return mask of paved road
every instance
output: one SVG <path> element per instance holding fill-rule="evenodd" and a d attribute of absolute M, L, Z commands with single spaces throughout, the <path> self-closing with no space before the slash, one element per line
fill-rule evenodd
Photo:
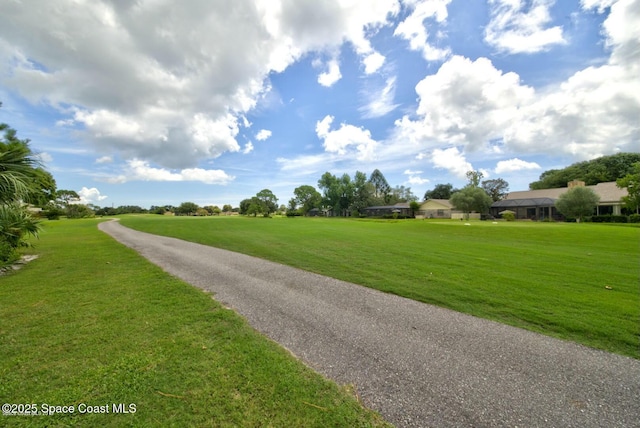
<path fill-rule="evenodd" d="M 314 369 L 341 384 L 354 384 L 364 404 L 378 411 L 389 421 L 400 427 L 640 427 L 640 361 L 603 352 L 481 319 L 236 253 L 174 239 L 133 231 L 113 222 L 104 222 L 100 228 L 170 273 L 193 285 L 213 292 L 216 299 L 240 313 L 258 330 L 284 346 Z"/>

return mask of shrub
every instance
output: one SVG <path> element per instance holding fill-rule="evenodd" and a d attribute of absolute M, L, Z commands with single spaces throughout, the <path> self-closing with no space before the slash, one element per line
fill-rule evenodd
<path fill-rule="evenodd" d="M 628 221 L 628 217 L 624 215 L 611 215 L 611 222 L 614 223 L 627 223 Z"/>
<path fill-rule="evenodd" d="M 604 215 L 591 216 L 591 221 L 595 223 L 625 223 L 629 222 L 629 218 L 625 215 L 615 215 L 608 214 Z"/>
<path fill-rule="evenodd" d="M 0 242 L 9 246 L 14 249 L 29 246 L 26 238 L 28 235 L 37 236 L 40 229 L 38 222 L 24 207 L 19 204 L 12 204 L 10 205 L 0 205 Z"/>
<path fill-rule="evenodd" d="M 629 217 L 629 222 L 632 223 L 640 223 L 640 214 L 631 214 Z"/>
<path fill-rule="evenodd" d="M 69 204 L 66 209 L 66 214 L 67 218 L 73 219 L 84 218 L 91 218 L 95 216 L 94 211 L 90 209 L 87 205 L 81 204 Z"/>
<path fill-rule="evenodd" d="M 48 206 L 43 212 L 43 214 L 47 219 L 52 220 L 59 220 L 60 216 L 64 214 L 64 210 L 61 209 L 55 206 Z"/>
<path fill-rule="evenodd" d="M 6 265 L 11 263 L 18 259 L 18 253 L 15 248 L 6 241 L 0 238 L 0 265 Z"/>
<path fill-rule="evenodd" d="M 507 212 L 502 214 L 502 218 L 506 220 L 507 221 L 514 221 L 515 219 L 515 215 L 516 214 Z"/>

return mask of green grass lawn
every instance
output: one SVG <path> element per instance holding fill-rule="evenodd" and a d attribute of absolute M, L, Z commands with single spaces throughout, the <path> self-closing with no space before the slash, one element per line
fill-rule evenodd
<path fill-rule="evenodd" d="M 363 408 L 348 387 L 339 387 L 309 369 L 276 344 L 257 333 L 239 316 L 215 302 L 209 295 L 172 277 L 97 229 L 97 220 L 44 222 L 44 231 L 31 252 L 40 256 L 19 271 L 0 278 L 0 402 L 5 403 L 34 403 L 42 410 L 45 406 L 75 406 L 75 413 L 52 416 L 0 416 L 0 426 L 148 426 L 201 427 L 272 426 L 276 427 L 381 426 L 385 424 L 378 415 Z M 82 405 L 109 407 L 110 414 L 81 414 Z M 129 404 L 135 404 L 135 413 L 113 414 L 115 403 L 131 411 Z"/>
<path fill-rule="evenodd" d="M 257 218 L 235 217 L 202 218 L 149 216 L 123 216 L 122 225 L 158 234 L 166 235 L 253 255 L 414 299 L 629 356 L 640 359 L 640 228 L 628 225 L 515 222 L 471 222 L 470 227 L 459 221 L 367 220 L 312 218 Z"/>

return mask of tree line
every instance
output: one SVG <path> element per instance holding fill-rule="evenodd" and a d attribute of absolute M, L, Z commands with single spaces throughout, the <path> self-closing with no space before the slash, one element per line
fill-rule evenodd
<path fill-rule="evenodd" d="M 289 215 L 307 215 L 312 209 L 321 209 L 335 216 L 349 216 L 358 215 L 364 209 L 373 205 L 391 205 L 401 202 L 409 202 L 418 200 L 409 187 L 401 186 L 391 187 L 382 173 L 376 169 L 369 178 L 365 173 L 357 171 L 352 178 L 348 173 L 337 176 L 328 172 L 324 173 L 317 183 L 318 189 L 311 185 L 302 185 L 294 189 L 294 197 L 289 200 L 287 205 L 277 205 L 278 199 L 270 189 L 263 189 L 254 196 L 240 202 L 239 213 L 247 215 L 262 215 L 267 216 L 276 211 L 281 211 Z"/>
<path fill-rule="evenodd" d="M 635 164 L 640 161 L 640 153 L 620 153 L 610 156 L 603 156 L 592 160 L 575 163 L 563 169 L 553 169 L 543 172 L 540 176 L 538 181 L 532 182 L 529 186 L 531 190 L 558 188 L 566 187 L 568 182 L 575 180 L 584 181 L 587 186 L 591 185 L 595 185 L 602 182 L 612 182 L 633 173 Z"/>
<path fill-rule="evenodd" d="M 317 209 L 335 216 L 359 216 L 367 208 L 377 206 L 390 206 L 400 203 L 409 203 L 414 211 L 419 207 L 418 198 L 409 188 L 402 185 L 391 187 L 381 170 L 375 169 L 368 178 L 365 172 L 358 171 L 352 176 L 346 173 L 339 176 L 326 172 L 318 179 L 317 188 L 311 185 L 302 185 L 294 189 L 294 197 L 289 200 L 287 206 L 277 206 L 278 199 L 270 189 L 263 189 L 254 196 L 240 202 L 239 213 L 247 215 L 262 215 L 267 216 L 276 211 L 284 211 L 288 215 L 307 215 L 310 211 Z M 508 183 L 501 178 L 482 181 L 483 175 L 477 171 L 469 171 L 470 184 L 462 189 L 454 189 L 451 184 L 439 184 L 433 189 L 425 193 L 424 199 L 451 199 L 453 195 L 460 194 L 452 200 L 464 210 L 484 212 L 495 201 L 504 198 L 508 190 Z"/>

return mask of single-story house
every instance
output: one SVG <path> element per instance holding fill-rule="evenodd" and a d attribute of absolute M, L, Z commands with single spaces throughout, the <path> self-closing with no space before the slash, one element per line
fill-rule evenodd
<path fill-rule="evenodd" d="M 418 210 L 415 214 L 417 218 L 426 218 L 449 219 L 452 217 L 452 213 L 454 210 L 449 200 L 445 199 L 428 199 L 421 204 Z"/>
<path fill-rule="evenodd" d="M 394 205 L 382 206 L 374 206 L 365 208 L 362 213 L 367 216 L 374 217 L 381 217 L 387 215 L 399 214 L 398 216 L 411 216 L 411 211 L 409 203 L 398 203 Z"/>
<path fill-rule="evenodd" d="M 498 218 L 501 212 L 507 210 L 514 212 L 516 219 L 523 219 L 542 220 L 548 218 L 559 220 L 563 218 L 555 207 L 555 202 L 559 197 L 570 189 L 577 186 L 584 186 L 594 191 L 601 198 L 594 214 L 598 215 L 609 214 L 621 215 L 622 204 L 621 198 L 628 195 L 626 189 L 619 189 L 615 182 L 605 182 L 587 186 L 581 181 L 575 180 L 568 183 L 568 187 L 560 188 L 510 192 L 503 200 L 492 203 L 491 214 Z"/>

